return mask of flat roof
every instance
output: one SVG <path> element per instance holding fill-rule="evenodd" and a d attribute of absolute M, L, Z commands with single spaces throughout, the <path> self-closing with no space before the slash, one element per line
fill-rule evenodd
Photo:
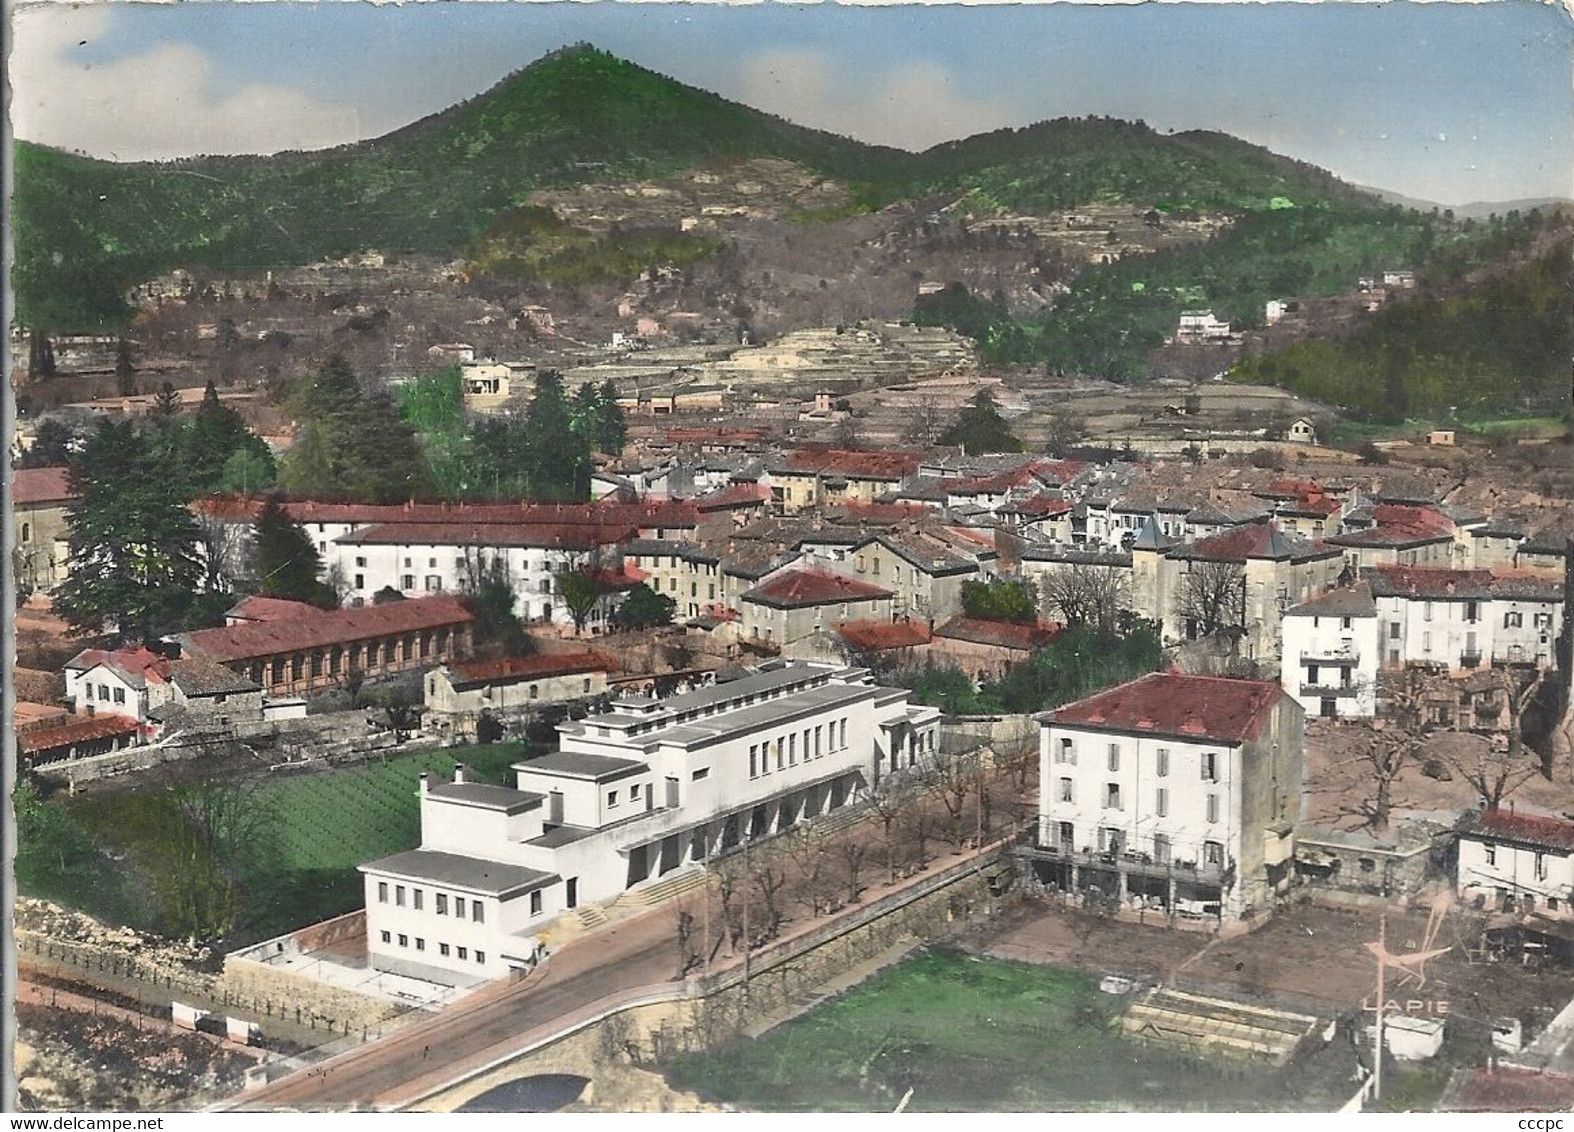
<path fill-rule="evenodd" d="M 360 865 L 360 872 L 403 878 L 505 898 L 546 886 L 560 879 L 558 875 L 516 865 L 427 849 L 414 849 Z"/>
<path fill-rule="evenodd" d="M 540 757 L 513 764 L 513 769 L 524 773 L 538 772 L 553 776 L 590 779 L 598 782 L 611 780 L 648 770 L 648 766 L 640 761 L 590 753 L 564 751 L 560 750 Z"/>
<path fill-rule="evenodd" d="M 506 786 L 472 782 L 458 783 L 449 782 L 429 785 L 427 792 L 430 796 L 467 805 L 502 811 L 510 815 L 538 807 L 544 799 L 544 795 L 515 789 Z"/>

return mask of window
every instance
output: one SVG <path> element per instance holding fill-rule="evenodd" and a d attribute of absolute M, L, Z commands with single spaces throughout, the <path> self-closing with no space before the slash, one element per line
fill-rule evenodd
<path fill-rule="evenodd" d="M 398 937 L 398 945 L 401 947 L 409 947 L 409 938 L 407 934 L 400 933 Z"/>
<path fill-rule="evenodd" d="M 1341 620 L 1341 630 L 1350 630 L 1352 627 L 1352 618 L 1348 617 L 1343 617 Z"/>
<path fill-rule="evenodd" d="M 1111 772 L 1118 772 L 1120 765 L 1120 750 L 1118 744 L 1110 743 L 1108 749 L 1108 770 Z"/>
<path fill-rule="evenodd" d="M 618 804 L 618 791 L 612 790 L 607 793 L 607 808 L 616 808 Z"/>
<path fill-rule="evenodd" d="M 1390 622 L 1389 627 L 1389 639 L 1396 640 L 1400 639 L 1401 633 L 1401 626 L 1399 622 Z"/>
<path fill-rule="evenodd" d="M 1109 783 L 1106 787 L 1106 808 L 1117 810 L 1122 809 L 1119 783 Z"/>
<path fill-rule="evenodd" d="M 84 684 L 85 690 L 85 698 L 90 701 L 95 699 L 94 686 L 90 684 Z"/>
<path fill-rule="evenodd" d="M 381 942 L 385 944 L 390 944 L 392 941 L 391 932 L 385 930 L 381 932 Z"/>
<path fill-rule="evenodd" d="M 1156 834 L 1153 838 L 1153 853 L 1155 864 L 1168 864 L 1171 859 L 1171 843 L 1168 835 Z"/>
<path fill-rule="evenodd" d="M 1210 823 L 1216 823 L 1219 819 L 1219 802 L 1218 795 L 1214 794 L 1208 794 L 1206 798 L 1206 821 Z"/>
<path fill-rule="evenodd" d="M 1059 796 L 1060 801 L 1066 803 L 1070 803 L 1074 801 L 1073 790 L 1073 780 L 1068 777 L 1062 777 L 1059 781 L 1060 785 Z"/>
<path fill-rule="evenodd" d="M 1059 743 L 1055 761 L 1072 765 L 1076 764 L 1072 738 L 1062 738 Z"/>
<path fill-rule="evenodd" d="M 1484 843 L 1483 848 L 1486 866 L 1496 866 L 1496 848 L 1494 844 L 1490 843 Z"/>
<path fill-rule="evenodd" d="M 414 575 L 407 575 L 401 575 L 401 589 L 406 590 L 413 590 L 415 587 L 415 579 Z"/>
<path fill-rule="evenodd" d="M 1424 631 L 1422 637 L 1422 646 L 1424 652 L 1430 652 L 1431 648 L 1431 635 L 1430 631 Z"/>
<path fill-rule="evenodd" d="M 24 522 L 21 525 L 21 541 L 24 543 L 31 541 L 31 528 L 30 523 Z"/>
<path fill-rule="evenodd" d="M 472 917 L 472 921 L 476 923 L 484 923 L 484 905 L 480 900 L 476 899 L 471 901 Z"/>
<path fill-rule="evenodd" d="M 412 890 L 412 905 L 414 910 L 419 911 L 423 910 L 423 890 L 417 888 Z"/>
<path fill-rule="evenodd" d="M 406 900 L 405 886 L 397 885 L 395 888 L 395 904 L 401 907 L 405 906 Z"/>
<path fill-rule="evenodd" d="M 1511 611 L 1504 614 L 1504 628 L 1517 628 L 1522 627 L 1522 614 L 1517 611 Z"/>
<path fill-rule="evenodd" d="M 630 788 L 629 795 L 631 803 L 639 801 L 641 788 L 640 784 L 635 784 Z"/>
<path fill-rule="evenodd" d="M 1466 601 L 1465 620 L 1468 622 L 1476 622 L 1479 618 L 1479 604 L 1475 601 Z"/>
<path fill-rule="evenodd" d="M 1155 803 L 1155 810 L 1156 816 L 1163 817 L 1167 816 L 1168 812 L 1168 793 L 1166 788 L 1160 788 L 1156 790 Z"/>
<path fill-rule="evenodd" d="M 788 735 L 788 761 L 789 765 L 796 765 L 797 759 L 797 741 L 796 734 Z"/>
<path fill-rule="evenodd" d="M 379 903 L 388 903 L 388 891 L 389 885 L 385 882 L 378 882 L 378 899 Z"/>
<path fill-rule="evenodd" d="M 354 574 L 353 588 L 358 589 L 365 589 L 364 575 L 360 573 Z"/>
<path fill-rule="evenodd" d="M 113 688 L 113 698 L 115 703 L 122 704 L 125 702 L 125 690 L 119 687 Z M 216 696 L 216 702 L 222 703 L 226 698 L 222 695 Z"/>
<path fill-rule="evenodd" d="M 426 592 L 439 592 L 443 589 L 441 577 L 437 575 L 429 575 L 425 577 L 424 586 Z"/>
<path fill-rule="evenodd" d="M 464 946 L 457 947 L 457 958 L 461 960 L 466 960 L 468 957 L 468 949 Z"/>
<path fill-rule="evenodd" d="M 752 744 L 749 749 L 749 775 L 751 779 L 758 777 L 758 744 Z"/>
<path fill-rule="evenodd" d="M 475 961 L 479 964 L 485 964 L 485 952 L 478 950 L 475 953 Z"/>
<path fill-rule="evenodd" d="M 1538 612 L 1533 615 L 1533 623 L 1536 628 L 1550 628 L 1552 624 L 1552 614 L 1549 612 Z"/>
<path fill-rule="evenodd" d="M 1424 620 L 1428 622 L 1432 620 L 1433 614 L 1433 603 L 1430 601 L 1425 601 L 1423 609 Z"/>
<path fill-rule="evenodd" d="M 446 894 L 439 893 L 435 895 L 435 912 L 439 915 L 447 915 L 448 911 L 448 898 Z"/>
<path fill-rule="evenodd" d="M 448 957 L 450 953 L 450 945 L 446 943 L 439 943 L 438 947 L 440 957 Z"/>
<path fill-rule="evenodd" d="M 539 890 L 531 893 L 529 907 L 530 911 L 530 915 L 537 915 L 541 913 L 543 906 L 543 899 L 542 894 Z"/>
<path fill-rule="evenodd" d="M 698 768 L 693 771 L 691 777 L 691 781 L 699 781 L 708 777 L 709 772 L 709 768 Z"/>
<path fill-rule="evenodd" d="M 1214 866 L 1223 866 L 1223 847 L 1221 843 L 1214 841 L 1205 841 L 1203 847 L 1203 857 L 1205 865 Z"/>
<path fill-rule="evenodd" d="M 844 717 L 840 722 L 840 744 L 843 749 L 847 746 L 847 721 Z"/>
<path fill-rule="evenodd" d="M 415 940 L 415 949 L 418 951 L 425 951 L 425 940 L 418 936 Z"/>
<path fill-rule="evenodd" d="M 1156 758 L 1156 773 L 1158 777 L 1166 777 L 1169 773 L 1169 757 L 1170 753 L 1167 748 L 1158 748 Z"/>
<path fill-rule="evenodd" d="M 1538 852 L 1534 854 L 1534 874 L 1536 879 L 1543 881 L 1547 879 L 1548 872 L 1546 863 L 1545 854 Z"/>
<path fill-rule="evenodd" d="M 822 736 L 823 726 L 816 726 L 814 729 L 814 752 L 816 759 L 822 755 Z"/>
<path fill-rule="evenodd" d="M 1218 780 L 1217 767 L 1217 752 L 1204 752 L 1201 756 L 1200 764 L 1201 770 L 1201 780 L 1213 782 Z"/>
<path fill-rule="evenodd" d="M 462 897 L 455 897 L 454 903 L 455 915 L 460 919 L 464 919 L 466 914 L 466 900 Z"/>

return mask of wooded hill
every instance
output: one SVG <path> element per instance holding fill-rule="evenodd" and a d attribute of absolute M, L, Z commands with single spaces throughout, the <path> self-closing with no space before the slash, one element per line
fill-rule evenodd
<path fill-rule="evenodd" d="M 1254 212 L 1285 204 L 1377 207 L 1376 198 L 1344 185 L 1327 173 L 1217 133 L 1162 135 L 1143 125 L 1104 119 L 1062 120 L 986 134 L 916 154 L 867 145 L 790 123 L 682 84 L 587 46 L 552 53 L 473 99 L 377 139 L 324 151 L 263 157 L 205 157 L 158 163 L 112 163 L 18 142 L 13 213 L 19 322 L 26 326 L 65 331 L 115 324 L 127 317 L 122 296 L 133 284 L 180 265 L 245 270 L 310 263 L 370 248 L 458 255 L 539 187 L 652 179 L 707 163 L 762 157 L 788 159 L 851 186 L 861 208 L 935 195 L 962 198 L 968 211 L 1050 211 L 1096 201 L 1127 201 L 1167 209 L 1217 208 Z"/>

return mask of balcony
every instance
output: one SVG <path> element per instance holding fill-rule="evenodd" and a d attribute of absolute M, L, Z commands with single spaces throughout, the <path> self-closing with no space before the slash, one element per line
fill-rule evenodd
<path fill-rule="evenodd" d="M 1352 646 L 1348 649 L 1339 646 L 1317 647 L 1302 650 L 1300 654 L 1301 665 L 1314 664 L 1325 664 L 1333 666 L 1355 666 L 1359 664 L 1360 657 L 1359 650 Z"/>
<path fill-rule="evenodd" d="M 1472 653 L 1461 653 L 1459 660 L 1459 667 L 1463 669 L 1474 669 L 1480 667 L 1483 657 L 1479 651 Z"/>
<path fill-rule="evenodd" d="M 1158 861 L 1152 855 L 1131 850 L 1112 852 L 1089 849 L 1075 850 L 1062 845 L 1030 846 L 1027 852 L 1041 860 L 1062 862 L 1080 867 L 1157 878 L 1170 878 L 1187 883 L 1221 885 L 1225 883 L 1227 871 L 1223 865 L 1174 860 Z"/>
<path fill-rule="evenodd" d="M 1304 697 L 1327 698 L 1354 698 L 1360 693 L 1360 687 L 1353 684 L 1309 684 L 1303 683 L 1300 687 L 1300 695 Z"/>

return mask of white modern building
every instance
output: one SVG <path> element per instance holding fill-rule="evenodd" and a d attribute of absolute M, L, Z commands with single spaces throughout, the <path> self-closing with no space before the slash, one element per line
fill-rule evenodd
<path fill-rule="evenodd" d="M 1501 808 L 1469 811 L 1458 826 L 1457 884 L 1460 895 L 1490 911 L 1532 912 L 1566 919 L 1574 913 L 1574 822 Z"/>
<path fill-rule="evenodd" d="M 906 691 L 877 686 L 865 669 L 806 663 L 776 663 L 737 680 L 660 699 L 625 695 L 605 713 L 559 726 L 560 750 L 516 765 L 513 786 L 480 783 L 462 766 L 451 783 L 421 783 L 421 847 L 363 865 L 370 965 L 454 986 L 498 977 L 535 961 L 538 931 L 569 909 L 613 899 L 624 891 L 701 863 L 853 801 L 885 776 L 914 765 L 938 746 L 939 711 L 908 704 Z"/>
<path fill-rule="evenodd" d="M 1235 919 L 1261 910 L 1291 883 L 1294 825 L 1299 820 L 1304 758 L 1304 712 L 1275 682 L 1191 676 L 1168 672 L 1152 674 L 1060 708 L 1041 717 L 1039 843 L 1029 853 L 1041 880 L 1071 892 L 1095 893 L 1119 903 L 1182 914 Z"/>
<path fill-rule="evenodd" d="M 1379 646 L 1376 604 L 1369 585 L 1360 583 L 1352 587 L 1333 591 L 1287 610 L 1282 627 L 1281 682 L 1287 694 L 1295 698 L 1307 715 L 1328 718 L 1370 718 L 1375 715 L 1378 695 Z"/>

